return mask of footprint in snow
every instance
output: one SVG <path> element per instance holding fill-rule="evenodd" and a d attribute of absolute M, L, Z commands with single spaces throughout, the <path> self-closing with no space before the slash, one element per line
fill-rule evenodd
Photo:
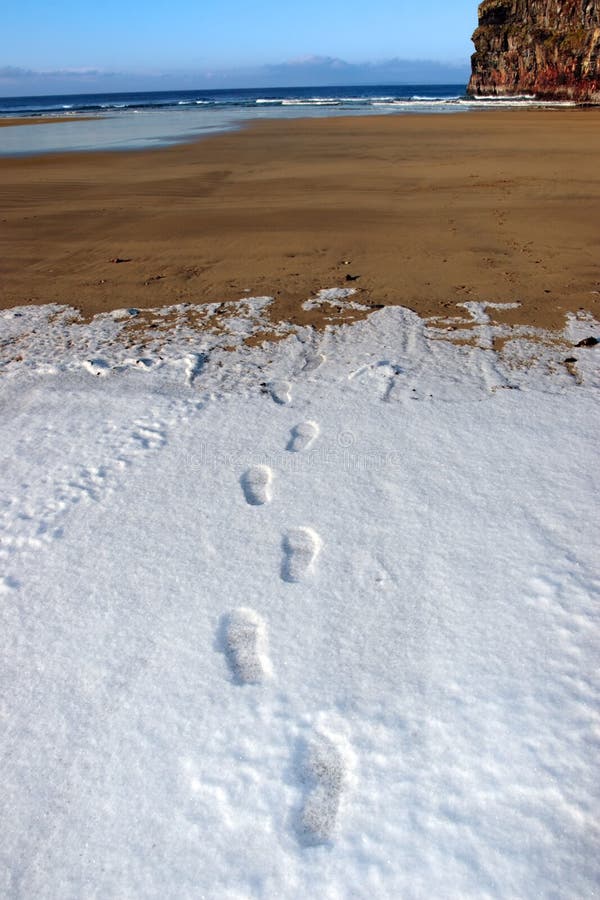
<path fill-rule="evenodd" d="M 302 372 L 309 372 L 316 371 L 324 362 L 326 358 L 324 354 L 319 353 L 307 356 L 304 364 L 302 368 Z"/>
<path fill-rule="evenodd" d="M 268 653 L 268 642 L 266 625 L 263 619 L 253 609 L 242 607 L 235 610 L 226 616 L 223 623 L 224 645 L 225 652 L 234 678 L 239 684 L 254 684 L 262 682 L 271 675 L 272 669 Z"/>
<path fill-rule="evenodd" d="M 241 484 L 247 504 L 255 506 L 262 505 L 270 502 L 271 498 L 272 471 L 267 465 L 256 465 L 249 468 L 244 474 L 241 479 Z"/>
<path fill-rule="evenodd" d="M 385 360 L 372 364 L 367 364 L 360 367 L 348 375 L 348 380 L 352 381 L 357 379 L 359 384 L 365 384 L 372 382 L 379 388 L 380 394 L 380 398 L 385 401 L 390 400 L 396 384 L 397 377 L 403 374 L 402 367 L 387 360 Z"/>
<path fill-rule="evenodd" d="M 289 382 L 285 381 L 274 381 L 269 384 L 268 387 L 270 394 L 275 403 L 281 405 L 285 405 L 291 403 L 291 386 Z"/>
<path fill-rule="evenodd" d="M 145 450 L 154 450 L 159 449 L 165 445 L 167 439 L 165 430 L 159 423 L 149 424 L 139 421 L 135 423 L 136 429 L 132 434 L 132 438 L 136 445 Z"/>
<path fill-rule="evenodd" d="M 22 584 L 18 580 L 11 576 L 2 576 L 0 579 L 0 593 L 7 593 L 13 590 L 18 590 Z"/>
<path fill-rule="evenodd" d="M 186 358 L 187 378 L 188 383 L 191 387 L 197 378 L 202 374 L 208 360 L 208 356 L 204 353 L 193 353 Z"/>
<path fill-rule="evenodd" d="M 342 795 L 348 780 L 348 767 L 341 739 L 315 731 L 301 749 L 300 777 L 306 786 L 306 794 L 299 814 L 297 826 L 298 837 L 303 844 L 311 846 L 329 843 L 335 832 Z"/>
<path fill-rule="evenodd" d="M 316 531 L 309 527 L 299 527 L 291 529 L 284 535 L 282 543 L 283 555 L 281 574 L 282 579 L 287 582 L 299 582 L 311 572 L 322 545 L 321 539 Z"/>
<path fill-rule="evenodd" d="M 308 421 L 297 424 L 291 431 L 290 439 L 287 445 L 287 450 L 293 452 L 297 452 L 309 449 L 314 442 L 320 431 L 318 424 L 313 421 Z"/>

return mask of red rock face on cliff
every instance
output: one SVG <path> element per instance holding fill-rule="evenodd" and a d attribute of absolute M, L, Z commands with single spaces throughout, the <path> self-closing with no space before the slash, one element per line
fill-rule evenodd
<path fill-rule="evenodd" d="M 484 0 L 479 7 L 479 25 L 472 37 L 476 50 L 472 58 L 472 74 L 468 89 L 469 94 L 506 96 L 519 93 L 533 94 L 542 99 L 573 100 L 580 102 L 600 103 L 600 0 Z"/>

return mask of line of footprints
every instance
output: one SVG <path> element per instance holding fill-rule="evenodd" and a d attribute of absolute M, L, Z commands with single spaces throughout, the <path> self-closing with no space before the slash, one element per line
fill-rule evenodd
<path fill-rule="evenodd" d="M 347 779 L 349 753 L 342 738 L 316 730 L 300 747 L 299 775 L 307 788 L 297 822 L 297 831 L 301 842 L 307 845 L 329 844 L 335 830 L 341 798 Z M 223 622 L 223 636 L 226 656 L 235 681 L 242 685 L 260 684 L 272 675 L 272 666 L 269 658 L 267 627 L 262 617 L 253 609 L 240 607 L 227 615 Z M 289 530 L 283 535 L 282 548 L 281 579 L 286 582 L 300 582 L 312 572 L 323 542 L 312 527 L 297 527 Z M 246 502 L 252 506 L 261 506 L 271 501 L 273 476 L 270 468 L 265 465 L 254 465 L 243 474 L 240 483 Z M 298 452 L 310 449 L 319 434 L 319 425 L 313 421 L 305 421 L 292 428 L 286 450 Z"/>

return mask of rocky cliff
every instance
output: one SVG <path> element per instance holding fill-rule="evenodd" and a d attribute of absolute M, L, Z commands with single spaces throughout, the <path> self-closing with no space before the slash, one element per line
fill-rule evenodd
<path fill-rule="evenodd" d="M 472 58 L 472 74 L 468 90 L 471 95 L 508 95 L 520 93 L 534 94 L 542 99 L 574 100 L 579 102 L 600 103 L 600 0 L 484 0 L 479 7 L 479 25 L 472 37 L 476 50 Z"/>

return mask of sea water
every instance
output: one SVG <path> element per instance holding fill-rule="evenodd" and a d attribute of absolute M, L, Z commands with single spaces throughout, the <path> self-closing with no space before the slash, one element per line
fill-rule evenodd
<path fill-rule="evenodd" d="M 532 97 L 524 96 L 500 99 L 467 97 L 464 84 L 414 85 L 328 86 L 324 87 L 88 94 L 0 98 L 0 117 L 73 117 L 73 122 L 0 129 L 0 155 L 30 154 L 61 151 L 141 149 L 167 145 L 234 128 L 252 119 L 419 113 L 451 113 L 486 108 L 542 105 Z"/>

